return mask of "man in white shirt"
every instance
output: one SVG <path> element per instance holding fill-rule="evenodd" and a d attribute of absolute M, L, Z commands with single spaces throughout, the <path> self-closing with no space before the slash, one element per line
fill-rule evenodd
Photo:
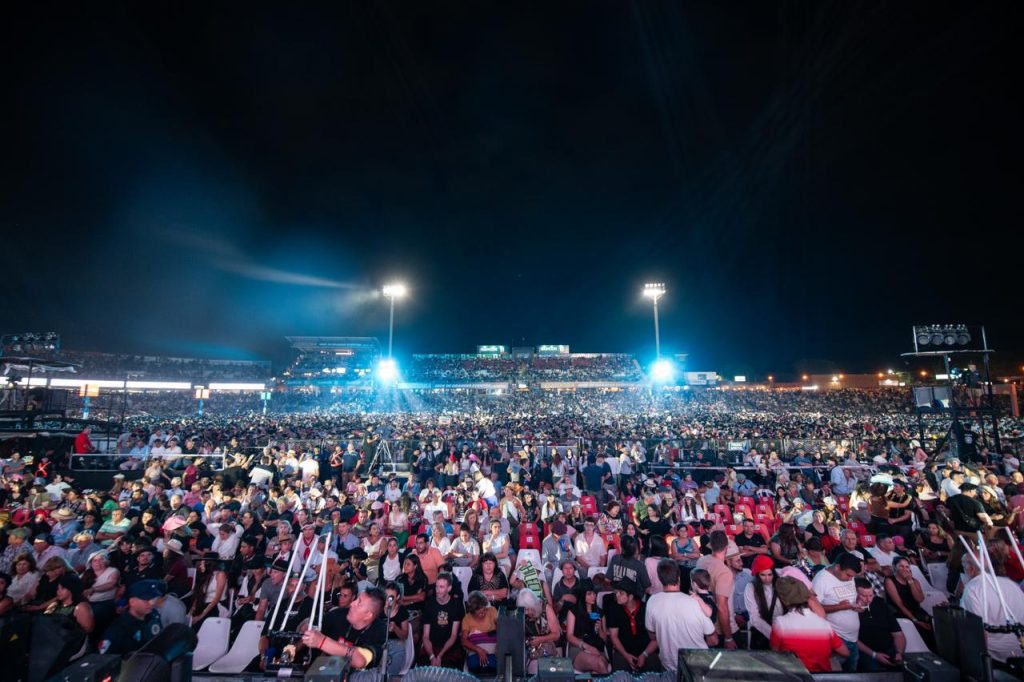
<path fill-rule="evenodd" d="M 888 575 L 892 574 L 892 565 L 894 560 L 902 556 L 895 551 L 895 544 L 891 536 L 887 534 L 878 534 L 876 541 L 876 546 L 868 549 L 867 551 L 878 560 L 884 574 Z"/>
<path fill-rule="evenodd" d="M 812 583 L 813 589 L 826 613 L 826 617 L 836 633 L 846 646 L 850 654 L 843 662 L 842 668 L 843 672 L 856 672 L 859 650 L 857 643 L 859 635 L 860 621 L 859 613 L 864 609 L 857 602 L 857 593 L 854 579 L 862 570 L 862 561 L 851 554 L 844 553 L 838 556 L 835 563 L 818 572 Z"/>
<path fill-rule="evenodd" d="M 1007 624 L 1003 605 L 1017 623 L 1024 623 L 1024 593 L 1017 584 L 1003 575 L 997 575 L 994 579 L 991 574 L 981 575 L 978 566 L 970 556 L 966 555 L 963 558 L 963 567 L 969 579 L 965 585 L 961 601 L 962 608 L 979 616 L 985 625 L 1000 626 Z M 994 659 L 1004 663 L 1009 658 L 1024 656 L 1019 638 L 1014 633 L 998 633 L 986 632 L 988 651 Z M 1004 572 L 1003 563 L 1004 557 L 997 555 L 992 558 L 998 573 Z"/>
<path fill-rule="evenodd" d="M 638 658 L 638 667 L 642 666 L 657 648 L 663 668 L 668 671 L 676 671 L 678 666 L 678 652 L 679 648 L 707 649 L 709 644 L 716 645 L 718 641 L 712 621 L 706 616 L 695 598 L 680 591 L 680 574 L 678 564 L 670 559 L 664 558 L 659 561 L 657 568 L 658 579 L 663 584 L 663 591 L 650 597 L 646 607 L 645 626 L 650 636 L 650 642 Z"/>

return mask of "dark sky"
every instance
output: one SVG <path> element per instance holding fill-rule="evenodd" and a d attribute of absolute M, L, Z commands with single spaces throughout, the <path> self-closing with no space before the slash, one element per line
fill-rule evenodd
<path fill-rule="evenodd" d="M 397 312 L 396 352 L 470 352 L 477 343 L 569 343 L 575 350 L 653 353 L 651 310 L 637 293 L 645 279 L 667 282 L 661 317 L 664 349 L 691 354 L 690 369 L 784 374 L 818 357 L 850 372 L 890 365 L 908 348 L 912 323 L 984 322 L 995 348 L 1021 351 L 1021 134 L 1019 3 L 733 3 L 587 2 L 552 3 L 338 2 L 325 9 L 254 10 L 250 3 L 147 3 L 119 11 L 94 3 L 45 6 L 4 22 L 2 215 L 6 292 L 0 315 L 3 332 L 58 330 L 68 347 L 199 355 L 281 358 L 285 334 L 387 335 L 387 310 L 374 288 L 395 276 L 413 289 Z"/>

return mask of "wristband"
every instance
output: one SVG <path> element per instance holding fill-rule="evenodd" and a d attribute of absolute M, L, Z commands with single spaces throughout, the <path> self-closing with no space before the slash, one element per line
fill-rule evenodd
<path fill-rule="evenodd" d="M 732 642 L 735 640 L 731 637 L 725 637 L 723 641 L 726 642 Z"/>
<path fill-rule="evenodd" d="M 323 642 L 324 644 L 326 640 L 326 636 L 322 634 L 320 643 L 318 647 L 316 648 L 323 650 L 323 646 L 322 648 Z"/>
<path fill-rule="evenodd" d="M 872 651 L 871 657 L 873 658 L 871 659 L 877 659 L 877 651 Z"/>

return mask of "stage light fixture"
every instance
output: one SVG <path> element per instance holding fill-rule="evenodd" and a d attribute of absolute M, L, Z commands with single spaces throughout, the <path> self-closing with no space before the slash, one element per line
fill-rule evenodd
<path fill-rule="evenodd" d="M 966 324 L 948 324 L 944 325 L 922 325 L 914 327 L 914 336 L 918 347 L 927 346 L 947 347 L 960 346 L 967 346 L 970 342 L 972 337 Z"/>
<path fill-rule="evenodd" d="M 377 377 L 380 382 L 384 384 L 392 384 L 398 379 L 398 367 L 396 362 L 390 358 L 385 358 L 380 361 L 377 366 Z"/>

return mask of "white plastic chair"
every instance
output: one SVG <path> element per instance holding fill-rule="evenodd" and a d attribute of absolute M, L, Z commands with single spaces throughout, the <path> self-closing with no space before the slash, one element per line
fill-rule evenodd
<path fill-rule="evenodd" d="M 413 629 L 410 625 L 406 639 L 405 656 L 405 661 L 403 667 L 398 676 L 400 677 L 404 677 L 412 667 L 415 657 L 415 646 Z"/>
<path fill-rule="evenodd" d="M 554 588 L 563 577 L 563 573 L 561 569 L 556 567 L 553 571 L 552 581 L 550 586 L 553 592 Z"/>
<path fill-rule="evenodd" d="M 187 593 L 180 598 L 184 601 L 193 595 L 197 578 L 197 568 L 187 568 L 187 576 L 190 582 L 190 588 Z"/>
<path fill-rule="evenodd" d="M 618 553 L 617 550 L 613 549 L 609 549 L 607 552 L 607 556 L 605 565 L 606 567 L 613 557 Z"/>
<path fill-rule="evenodd" d="M 924 641 L 914 624 L 910 620 L 903 618 L 898 618 L 897 620 L 906 639 L 906 644 L 905 653 L 925 653 L 930 651 Z"/>
<path fill-rule="evenodd" d="M 453 570 L 454 575 L 458 578 L 461 584 L 464 600 L 468 600 L 469 590 L 469 583 L 472 576 L 472 568 L 468 567 L 454 567 Z"/>
<path fill-rule="evenodd" d="M 517 556 L 517 563 L 518 563 L 525 559 L 530 561 L 537 569 L 539 571 L 544 571 L 541 559 L 540 551 L 533 549 L 521 549 Z"/>
<path fill-rule="evenodd" d="M 197 636 L 198 642 L 193 653 L 192 671 L 201 670 L 223 657 L 229 651 L 230 619 L 214 617 L 204 619 Z"/>
<path fill-rule="evenodd" d="M 215 673 L 227 673 L 236 675 L 244 671 L 259 653 L 259 641 L 264 625 L 264 621 L 247 621 L 243 625 L 231 648 L 225 655 L 209 666 L 209 671 Z"/>
<path fill-rule="evenodd" d="M 948 576 L 948 566 L 944 563 L 929 563 L 927 567 L 930 578 L 929 582 L 934 589 L 941 592 L 946 593 L 946 583 Z"/>
<path fill-rule="evenodd" d="M 588 578 L 593 579 L 597 575 L 603 575 L 607 574 L 607 566 L 595 566 L 588 569 Z"/>

